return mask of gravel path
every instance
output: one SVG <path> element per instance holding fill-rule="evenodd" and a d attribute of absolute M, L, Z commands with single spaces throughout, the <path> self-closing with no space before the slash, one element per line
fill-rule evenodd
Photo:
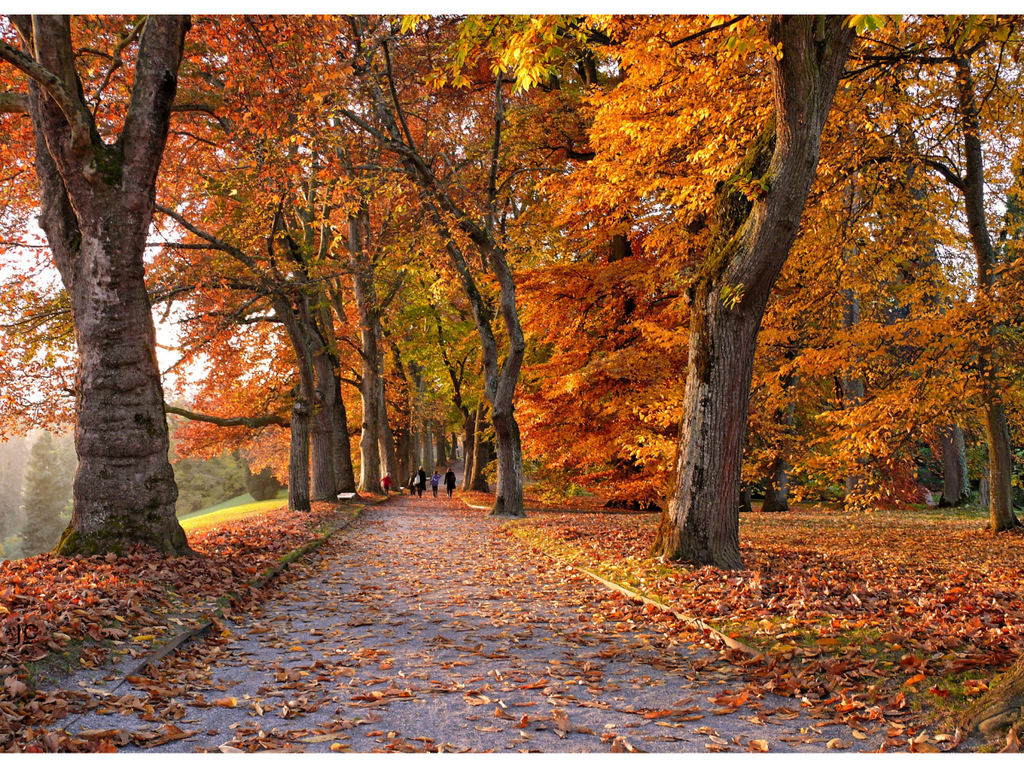
<path fill-rule="evenodd" d="M 853 742 L 850 727 L 809 720 L 797 700 L 747 694 L 740 670 L 667 615 L 635 604 L 519 543 L 481 511 L 444 498 L 401 496 L 372 509 L 315 553 L 286 571 L 261 606 L 174 655 L 153 678 L 133 680 L 134 689 L 74 722 L 69 732 L 108 730 L 127 752 L 139 749 L 127 734 L 152 733 L 153 751 L 299 750 L 304 751 L 543 751 L 547 752 L 822 751 L 830 740 L 840 748 L 877 749 L 885 734 L 879 731 Z"/>

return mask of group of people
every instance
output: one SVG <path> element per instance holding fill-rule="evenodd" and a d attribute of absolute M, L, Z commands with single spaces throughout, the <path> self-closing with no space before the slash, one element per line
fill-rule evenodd
<path fill-rule="evenodd" d="M 443 479 L 448 498 L 452 498 L 456 483 L 456 477 L 452 468 L 448 467 L 443 478 L 436 469 L 429 481 L 435 498 L 438 494 L 438 489 Z M 428 478 L 424 469 L 421 465 L 418 470 L 410 477 L 408 486 L 410 495 L 422 496 L 428 482 Z M 386 495 L 390 493 L 395 485 L 389 475 L 385 475 L 380 482 Z"/>

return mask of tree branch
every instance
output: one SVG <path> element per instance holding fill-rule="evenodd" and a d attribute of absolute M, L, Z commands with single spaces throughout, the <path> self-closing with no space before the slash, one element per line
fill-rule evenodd
<path fill-rule="evenodd" d="M 0 40 L 0 60 L 6 61 L 38 83 L 45 93 L 57 104 L 71 128 L 73 143 L 76 149 L 81 149 L 91 144 L 91 134 L 90 125 L 77 101 L 67 90 L 59 77 L 19 50 Z"/>
<path fill-rule="evenodd" d="M 257 417 L 236 417 L 222 418 L 209 415 L 196 413 L 185 409 L 165 404 L 164 409 L 166 413 L 181 416 L 190 420 L 213 424 L 222 427 L 245 427 L 249 429 L 259 429 L 271 425 L 276 425 L 286 428 L 290 427 L 290 420 L 275 414 L 270 414 Z"/>
<path fill-rule="evenodd" d="M 747 14 L 741 14 L 726 22 L 704 29 L 675 41 L 668 43 L 669 47 L 674 48 L 680 45 L 712 33 L 732 26 L 747 17 Z"/>
<path fill-rule="evenodd" d="M 965 189 L 965 184 L 963 180 L 959 175 L 946 165 L 940 161 L 929 158 L 923 158 L 922 161 L 925 165 L 939 172 L 945 179 L 945 180 L 963 193 Z"/>

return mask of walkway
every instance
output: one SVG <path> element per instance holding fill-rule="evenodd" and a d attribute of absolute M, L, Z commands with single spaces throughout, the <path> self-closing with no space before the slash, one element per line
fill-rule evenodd
<path fill-rule="evenodd" d="M 832 738 L 851 739 L 846 726 L 820 727 L 802 714 L 798 700 L 746 697 L 739 669 L 721 661 L 666 615 L 635 605 L 524 546 L 478 510 L 444 498 L 402 496 L 364 512 L 363 517 L 277 581 L 265 604 L 214 636 L 179 653 L 156 680 L 142 681 L 105 715 L 90 713 L 71 729 L 151 729 L 154 741 L 191 734 L 153 748 L 158 751 L 300 749 L 306 751 L 650 751 L 821 751 Z M 878 748 L 881 732 L 855 744 L 860 748 Z"/>

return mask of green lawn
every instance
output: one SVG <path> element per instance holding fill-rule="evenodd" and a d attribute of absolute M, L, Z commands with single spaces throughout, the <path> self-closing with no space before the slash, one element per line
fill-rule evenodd
<path fill-rule="evenodd" d="M 200 515 L 181 520 L 182 527 L 186 532 L 227 522 L 235 521 L 282 507 L 287 501 L 280 499 L 276 499 L 238 505 L 213 511 Z"/>
<path fill-rule="evenodd" d="M 179 521 L 183 522 L 189 520 L 227 509 L 243 506 L 248 507 L 254 505 L 269 505 L 262 508 L 272 508 L 279 505 L 281 500 L 287 500 L 287 489 L 282 489 L 278 494 L 276 499 L 258 502 L 249 494 L 245 494 L 234 497 L 218 504 L 178 516 Z"/>

